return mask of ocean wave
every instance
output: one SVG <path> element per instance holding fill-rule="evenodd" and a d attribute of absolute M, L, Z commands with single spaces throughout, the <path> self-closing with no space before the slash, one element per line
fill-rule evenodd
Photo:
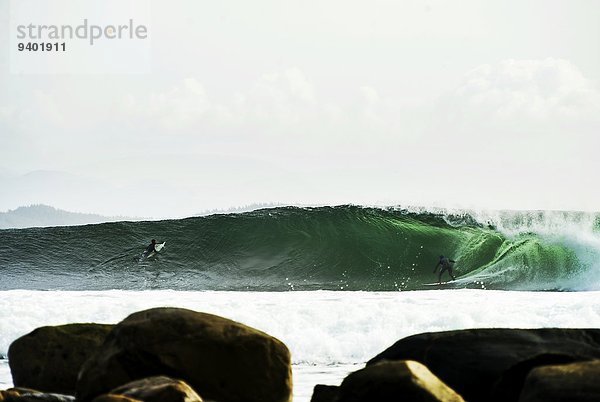
<path fill-rule="evenodd" d="M 516 290 L 590 290 L 600 288 L 600 219 L 598 214 L 578 212 L 485 212 L 339 206 L 309 208 L 289 207 L 273 208 L 238 214 L 229 214 L 152 222 L 124 222 L 68 227 L 38 228 L 0 231 L 0 289 L 66 289 L 70 290 L 143 289 L 274 291 L 295 290 L 353 290 L 376 291 L 432 289 L 424 284 L 438 280 L 432 272 L 440 253 L 454 259 L 457 280 L 446 287 Z M 151 238 L 167 242 L 164 251 L 149 260 L 139 257 Z"/>

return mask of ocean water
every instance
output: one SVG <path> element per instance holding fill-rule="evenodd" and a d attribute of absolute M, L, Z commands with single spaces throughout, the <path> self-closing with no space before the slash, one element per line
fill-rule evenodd
<path fill-rule="evenodd" d="M 363 367 L 365 362 L 401 338 L 423 332 L 482 327 L 600 327 L 600 217 L 594 213 L 545 211 L 479 212 L 364 208 L 353 206 L 309 208 L 275 208 L 246 213 L 154 222 L 126 222 L 70 227 L 0 230 L 0 354 L 5 356 L 10 342 L 40 326 L 79 322 L 116 323 L 133 312 L 157 306 L 175 306 L 216 314 L 245 323 L 281 339 L 292 351 L 295 401 L 309 401 L 315 384 L 338 384 L 348 373 Z M 457 280 L 441 289 L 424 285 L 437 279 L 432 272 L 440 253 L 454 259 Z M 152 259 L 139 257 L 151 238 L 167 242 L 164 251 Z M 0 360 L 0 387 L 12 384 L 6 359 Z"/>
<path fill-rule="evenodd" d="M 152 222 L 125 222 L 69 227 L 39 228 L 0 231 L 0 289 L 125 290 L 163 289 L 186 290 L 284 291 L 293 290 L 347 290 L 382 291 L 427 289 L 422 284 L 433 281 L 432 271 L 441 253 L 457 261 L 456 272 L 459 278 L 454 288 L 480 288 L 508 290 L 600 290 L 600 215 L 580 212 L 457 212 L 368 208 L 353 206 L 310 208 L 274 208 L 245 213 Z M 152 238 L 166 242 L 165 250 L 151 259 L 140 258 L 140 254 Z"/>

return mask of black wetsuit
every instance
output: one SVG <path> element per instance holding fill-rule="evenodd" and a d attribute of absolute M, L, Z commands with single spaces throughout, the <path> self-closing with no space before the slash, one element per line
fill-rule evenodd
<path fill-rule="evenodd" d="M 155 248 L 156 243 L 151 243 L 146 249 L 144 253 L 146 256 L 150 254 L 151 253 L 156 251 Z"/>
<path fill-rule="evenodd" d="M 441 278 L 442 274 L 446 271 L 448 271 L 449 275 L 451 276 L 452 280 L 456 279 L 453 273 L 452 268 L 452 264 L 456 262 L 452 260 L 451 260 L 446 257 L 442 258 L 441 258 L 435 268 L 434 273 L 441 264 L 441 269 L 439 273 L 439 282 L 441 282 Z"/>

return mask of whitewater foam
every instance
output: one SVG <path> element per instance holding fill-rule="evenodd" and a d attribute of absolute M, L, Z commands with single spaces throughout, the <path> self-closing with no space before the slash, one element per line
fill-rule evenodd
<path fill-rule="evenodd" d="M 12 340 L 40 326 L 79 322 L 117 323 L 132 312 L 159 306 L 176 306 L 215 314 L 236 320 L 266 332 L 282 340 L 291 350 L 297 382 L 296 394 L 309 397 L 315 382 L 337 383 L 355 365 L 362 364 L 401 338 L 423 332 L 486 327 L 512 327 L 527 328 L 552 327 L 577 328 L 600 327 L 600 292 L 522 292 L 464 290 L 393 292 L 342 292 L 326 291 L 304 292 L 214 292 L 160 291 L 35 291 L 17 290 L 0 292 L 0 353 L 5 355 Z"/>
<path fill-rule="evenodd" d="M 415 333 L 474 327 L 591 327 L 600 326 L 600 292 L 519 292 L 464 290 L 396 292 L 339 292 L 327 291 L 305 292 L 231 292 L 127 291 L 79 292 L 14 290 L 0 292 L 0 354 L 5 355 L 11 341 L 39 326 L 78 322 L 116 323 L 132 312 L 158 306 L 177 306 L 224 316 L 260 329 L 281 339 L 292 349 L 294 363 L 321 364 L 364 362 L 398 339 Z"/>
<path fill-rule="evenodd" d="M 509 239 L 514 240 L 529 234 L 533 234 L 540 238 L 545 244 L 565 247 L 573 252 L 577 259 L 577 263 L 580 269 L 565 277 L 560 282 L 560 287 L 564 289 L 577 290 L 600 290 L 600 213 L 587 212 L 547 211 L 470 211 L 469 214 L 482 226 L 486 225 L 493 228 L 504 235 Z"/>

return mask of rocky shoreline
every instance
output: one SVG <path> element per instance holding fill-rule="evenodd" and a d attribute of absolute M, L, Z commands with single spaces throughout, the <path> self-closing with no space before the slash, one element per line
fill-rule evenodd
<path fill-rule="evenodd" d="M 73 324 L 39 328 L 13 342 L 7 352 L 15 388 L 0 392 L 0 401 L 155 402 L 189 402 L 204 401 L 227 402 L 287 402 L 292 400 L 291 355 L 285 344 L 264 332 L 219 316 L 177 308 L 156 308 L 132 314 L 116 325 L 94 324 Z M 339 386 L 315 385 L 311 402 L 423 401 L 514 402 L 600 401 L 600 329 L 540 329 L 475 329 L 419 334 L 402 339 L 367 362 L 366 367 L 348 375 Z"/>

